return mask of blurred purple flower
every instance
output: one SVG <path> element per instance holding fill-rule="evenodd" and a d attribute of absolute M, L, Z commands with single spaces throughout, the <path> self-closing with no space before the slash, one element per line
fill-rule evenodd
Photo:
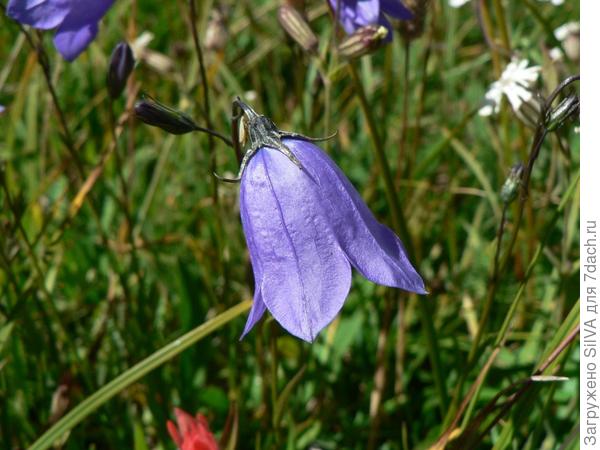
<path fill-rule="evenodd" d="M 391 40 L 392 32 L 392 27 L 385 15 L 386 14 L 396 19 L 407 20 L 411 19 L 413 16 L 410 10 L 403 5 L 400 0 L 328 0 L 337 18 L 347 34 L 352 34 L 362 27 L 369 25 L 379 24 L 387 28 L 389 33 L 388 40 Z M 340 8 L 338 12 L 338 3 Z"/>
<path fill-rule="evenodd" d="M 413 267 L 399 238 L 388 228 L 377 221 L 356 190 L 335 163 L 318 147 L 300 135 L 279 131 L 268 118 L 257 115 L 250 107 L 238 102 L 246 114 L 248 134 L 251 144 L 241 168 L 240 213 L 253 267 L 256 285 L 253 304 L 243 334 L 247 334 L 268 308 L 277 321 L 292 334 L 311 343 L 320 331 L 331 322 L 341 309 L 349 291 L 351 280 L 351 266 L 355 267 L 364 277 L 376 283 L 422 294 L 426 293 L 422 279 Z"/>
<path fill-rule="evenodd" d="M 115 0 L 10 0 L 7 7 L 7 15 L 18 22 L 43 30 L 57 28 L 54 40 L 55 47 L 67 61 L 72 61 L 87 48 L 98 32 L 98 23 L 112 5 Z"/>

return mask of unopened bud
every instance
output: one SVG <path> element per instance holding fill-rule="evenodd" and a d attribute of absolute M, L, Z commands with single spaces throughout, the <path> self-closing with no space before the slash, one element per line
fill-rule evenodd
<path fill-rule="evenodd" d="M 385 41 L 388 35 L 389 31 L 386 27 L 379 25 L 367 25 L 367 26 L 359 28 L 356 32 L 342 40 L 338 47 L 338 50 L 341 55 L 347 58 L 356 58 L 372 52 L 379 48 Z"/>
<path fill-rule="evenodd" d="M 287 5 L 284 5 L 279 8 L 277 15 L 280 24 L 291 38 L 303 48 L 306 52 L 315 53 L 318 47 L 318 39 L 300 12 L 291 6 Z"/>
<path fill-rule="evenodd" d="M 561 127 L 570 119 L 579 114 L 579 110 L 580 102 L 579 97 L 575 95 L 571 95 L 560 102 L 558 106 L 550 110 L 546 117 L 546 129 L 549 131 L 555 131 Z"/>
<path fill-rule="evenodd" d="M 501 189 L 500 195 L 502 202 L 508 205 L 513 202 L 517 196 L 520 186 L 524 170 L 524 166 L 521 162 L 512 167 L 506 180 L 503 185 Z"/>
<path fill-rule="evenodd" d="M 125 42 L 120 42 L 114 49 L 111 56 L 106 81 L 110 97 L 114 99 L 118 97 L 122 92 L 126 84 L 127 80 L 133 69 L 135 64 L 133 53 L 129 45 Z"/>
<path fill-rule="evenodd" d="M 154 100 L 149 98 L 145 98 L 135 104 L 135 115 L 138 119 L 147 124 L 153 126 L 158 127 L 172 134 L 183 134 L 198 130 L 198 126 L 191 117 L 184 113 L 171 108 Z"/>

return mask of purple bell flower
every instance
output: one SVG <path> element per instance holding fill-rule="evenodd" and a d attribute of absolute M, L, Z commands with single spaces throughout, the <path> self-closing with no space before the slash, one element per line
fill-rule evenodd
<path fill-rule="evenodd" d="M 256 284 L 253 304 L 242 337 L 247 334 L 267 309 L 280 324 L 292 334 L 308 342 L 313 342 L 318 333 L 334 319 L 341 309 L 350 289 L 352 266 L 368 279 L 379 284 L 394 287 L 421 294 L 426 294 L 422 278 L 413 267 L 399 238 L 388 228 L 377 221 L 356 190 L 335 163 L 318 147 L 301 135 L 281 131 L 268 119 L 238 100 L 237 104 L 244 111 L 250 146 L 240 169 L 240 213 L 252 264 Z"/>
<path fill-rule="evenodd" d="M 410 20 L 413 16 L 410 10 L 403 5 L 400 0 L 328 0 L 337 18 L 347 34 L 352 34 L 360 28 L 365 26 L 378 24 L 388 28 L 388 40 L 391 40 L 392 34 L 392 27 L 385 15 L 401 20 Z"/>
<path fill-rule="evenodd" d="M 71 61 L 87 48 L 98 32 L 98 23 L 112 5 L 115 0 L 10 0 L 7 7 L 7 15 L 18 22 L 43 30 L 58 28 L 54 37 L 54 44 L 57 49 L 66 60 Z"/>

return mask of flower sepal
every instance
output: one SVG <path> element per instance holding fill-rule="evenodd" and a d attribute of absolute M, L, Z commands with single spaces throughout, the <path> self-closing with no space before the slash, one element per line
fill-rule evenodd
<path fill-rule="evenodd" d="M 290 138 L 304 140 L 311 142 L 317 142 L 332 139 L 337 133 L 321 138 L 315 138 L 304 136 L 300 134 L 281 130 L 267 117 L 259 114 L 251 107 L 244 102 L 239 97 L 233 103 L 234 109 L 239 108 L 242 112 L 236 116 L 239 120 L 239 127 L 237 131 L 237 139 L 234 137 L 234 145 L 243 146 L 249 143 L 248 149 L 244 154 L 240 166 L 237 177 L 233 178 L 227 178 L 214 173 L 215 177 L 224 182 L 235 183 L 240 182 L 244 171 L 251 158 L 263 147 L 271 148 L 277 150 L 283 154 L 302 171 L 303 167 L 302 164 L 294 154 L 281 140 L 285 138 Z"/>

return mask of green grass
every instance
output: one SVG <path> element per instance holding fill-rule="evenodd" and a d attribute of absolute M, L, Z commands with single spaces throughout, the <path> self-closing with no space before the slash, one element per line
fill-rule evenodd
<path fill-rule="evenodd" d="M 354 273 L 351 292 L 339 317 L 310 345 L 289 335 L 269 315 L 241 342 L 239 338 L 253 291 L 253 278 L 239 216 L 238 187 L 213 181 L 213 155 L 218 174 L 237 173 L 236 154 L 223 143 L 199 133 L 174 137 L 131 118 L 131 105 L 144 92 L 191 115 L 203 126 L 205 97 L 189 22 L 188 2 L 121 0 L 109 11 L 93 44 L 74 63 L 64 63 L 51 44 L 52 31 L 40 35 L 49 58 L 51 79 L 72 143 L 66 136 L 42 69 L 18 25 L 0 15 L 0 103 L 8 108 L 0 119 L 0 448 L 27 448 L 48 431 L 35 448 L 48 448 L 57 437 L 65 449 L 175 448 L 164 426 L 174 407 L 205 414 L 224 448 L 297 449 L 426 449 L 446 439 L 446 449 L 576 449 L 578 420 L 578 350 L 576 334 L 579 306 L 579 137 L 571 123 L 546 137 L 532 171 L 528 199 L 507 206 L 498 277 L 493 276 L 498 233 L 504 208 L 499 191 L 513 163 L 527 162 L 536 132 L 520 121 L 506 103 L 498 117 L 484 118 L 475 114 L 488 87 L 509 60 L 499 32 L 505 26 L 511 49 L 543 68 L 537 88 L 544 98 L 567 76 L 578 73 L 578 61 L 551 62 L 547 50 L 556 45 L 551 30 L 579 17 L 578 3 L 487 1 L 496 48 L 487 46 L 472 4 L 454 10 L 444 1 L 431 2 L 424 35 L 411 43 L 406 67 L 404 42 L 396 32 L 392 44 L 354 62 L 355 71 L 333 51 L 333 24 L 323 0 L 306 1 L 311 26 L 319 36 L 319 56 L 308 56 L 283 31 L 275 18 L 279 1 L 198 1 L 200 35 L 214 25 L 214 7 L 226 15 L 221 46 L 203 47 L 212 124 L 221 134 L 230 135 L 231 102 L 238 94 L 284 129 L 316 137 L 337 130 L 338 136 L 322 145 L 353 182 L 380 221 L 398 230 L 431 294 L 424 298 L 375 285 Z M 111 106 L 104 83 L 110 50 L 122 39 L 132 40 L 146 30 L 154 36 L 148 48 L 163 55 L 165 67 L 146 57 L 138 62 L 125 94 Z M 567 376 L 569 381 L 527 382 L 532 374 Z M 98 175 L 88 192 L 81 187 L 96 168 Z"/>

